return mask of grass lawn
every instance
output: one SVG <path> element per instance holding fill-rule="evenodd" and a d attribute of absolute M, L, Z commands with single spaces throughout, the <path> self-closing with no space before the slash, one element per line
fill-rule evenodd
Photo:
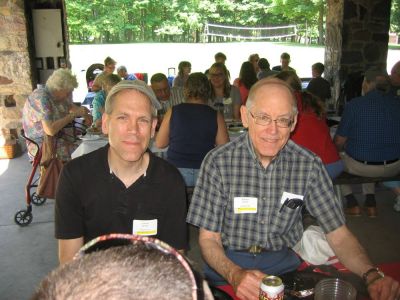
<path fill-rule="evenodd" d="M 183 60 L 190 61 L 192 65 L 192 72 L 204 72 L 214 61 L 214 53 L 223 52 L 227 57 L 226 63 L 231 75 L 231 81 L 238 77 L 241 64 L 248 59 L 250 54 L 258 53 L 260 57 L 264 57 L 269 60 L 271 67 L 280 64 L 280 54 L 287 51 L 291 56 L 291 65 L 297 72 L 300 77 L 311 77 L 311 65 L 316 62 L 324 62 L 324 46 L 287 43 L 257 42 L 232 42 L 230 43 L 146 43 L 124 44 L 80 45 L 69 45 L 72 70 L 78 76 L 79 86 L 74 93 L 74 101 L 83 101 L 87 91 L 85 77 L 85 71 L 92 63 L 103 63 L 106 56 L 110 56 L 117 61 L 117 65 L 125 65 L 130 73 L 143 72 L 148 73 L 149 78 L 155 73 L 161 72 L 168 75 L 168 71 L 173 72 L 175 67 L 176 74 L 179 62 Z M 399 53 L 400 46 L 395 49 L 389 50 L 387 64 L 389 69 L 400 57 Z"/>

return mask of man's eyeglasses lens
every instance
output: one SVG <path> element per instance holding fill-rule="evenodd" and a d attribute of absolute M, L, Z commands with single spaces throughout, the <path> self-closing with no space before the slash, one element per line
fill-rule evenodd
<path fill-rule="evenodd" d="M 279 118 L 274 120 L 270 117 L 267 115 L 262 114 L 258 115 L 257 114 L 255 115 L 249 111 L 250 114 L 255 121 L 256 124 L 264 126 L 269 125 L 273 122 L 272 121 L 276 123 L 277 126 L 283 128 L 287 128 L 291 126 L 293 122 L 293 120 L 288 118 Z"/>

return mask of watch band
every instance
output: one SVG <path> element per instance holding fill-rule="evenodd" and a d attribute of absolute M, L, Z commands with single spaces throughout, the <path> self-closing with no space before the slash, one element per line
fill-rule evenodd
<path fill-rule="evenodd" d="M 379 268 L 375 267 L 366 271 L 362 276 L 363 281 L 368 285 L 374 282 L 378 279 L 384 278 L 385 276 L 384 274 Z M 367 280 L 369 275 L 373 273 L 376 273 L 380 276 L 373 279 L 373 280 L 368 283 Z"/>

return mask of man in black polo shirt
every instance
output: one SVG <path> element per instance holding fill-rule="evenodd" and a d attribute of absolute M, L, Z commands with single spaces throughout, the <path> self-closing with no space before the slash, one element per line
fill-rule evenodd
<path fill-rule="evenodd" d="M 84 243 L 98 236 L 110 233 L 129 233 L 156 237 L 179 250 L 187 248 L 186 222 L 186 198 L 184 181 L 176 168 L 147 150 L 155 131 L 157 111 L 160 105 L 151 89 L 143 81 L 123 81 L 114 86 L 107 97 L 102 122 L 102 131 L 109 136 L 109 144 L 102 148 L 74 160 L 65 166 L 61 175 L 56 196 L 55 219 L 55 234 L 59 242 L 59 263 L 69 262 Z"/>

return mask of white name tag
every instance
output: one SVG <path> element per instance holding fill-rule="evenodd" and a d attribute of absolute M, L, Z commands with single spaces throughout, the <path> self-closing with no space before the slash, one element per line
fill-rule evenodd
<path fill-rule="evenodd" d="M 304 198 L 304 196 L 303 195 L 299 195 L 287 192 L 283 192 L 280 203 L 283 204 L 284 204 L 284 203 L 287 199 L 291 200 L 289 199 L 298 199 L 303 200 Z"/>
<path fill-rule="evenodd" d="M 232 104 L 232 99 L 230 98 L 224 98 L 223 100 L 223 104 L 226 105 Z"/>
<path fill-rule="evenodd" d="M 253 214 L 257 213 L 257 198 L 253 197 L 234 197 L 234 213 L 237 214 L 249 214 L 249 213 Z"/>
<path fill-rule="evenodd" d="M 148 236 L 157 235 L 157 226 L 158 222 L 157 218 L 152 220 L 133 220 L 133 224 L 132 233 L 138 235 L 144 236 Z"/>

